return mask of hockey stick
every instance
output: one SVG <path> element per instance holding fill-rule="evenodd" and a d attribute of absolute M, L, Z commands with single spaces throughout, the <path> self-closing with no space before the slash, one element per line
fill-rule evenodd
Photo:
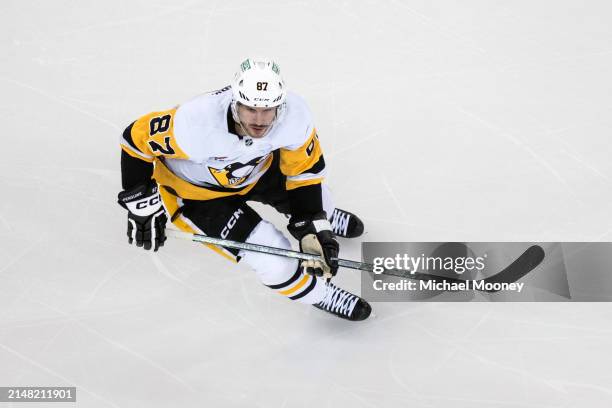
<path fill-rule="evenodd" d="M 256 244 L 245 243 L 197 234 L 193 234 L 170 229 L 166 229 L 166 234 L 171 237 L 178 238 L 235 249 L 245 250 L 304 260 L 321 260 L 320 256 L 296 251 Z M 480 281 L 486 284 L 501 283 L 512 283 L 521 279 L 541 263 L 545 256 L 544 250 L 539 245 L 534 245 L 529 248 L 505 269 Z M 439 280 L 457 284 L 466 282 L 466 280 L 432 274 L 403 272 L 392 270 L 386 270 L 381 274 L 421 281 Z M 374 273 L 374 266 L 371 264 L 337 258 L 338 266 Z M 498 290 L 482 290 L 491 293 Z"/>
<path fill-rule="evenodd" d="M 166 229 L 166 235 L 171 237 L 185 239 L 202 243 L 215 245 L 227 248 L 238 249 L 269 254 L 304 260 L 322 260 L 320 256 L 296 251 L 273 247 L 263 245 L 239 242 L 197 234 L 188 233 L 171 229 Z M 373 271 L 373 265 L 365 263 L 337 258 L 339 266 L 371 272 Z"/>

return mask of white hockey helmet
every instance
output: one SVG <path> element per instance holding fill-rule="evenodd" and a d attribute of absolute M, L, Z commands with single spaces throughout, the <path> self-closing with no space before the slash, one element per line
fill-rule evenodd
<path fill-rule="evenodd" d="M 282 119 L 285 109 L 285 102 L 287 94 L 284 81 L 281 76 L 279 66 L 273 61 L 267 58 L 248 58 L 241 63 L 239 69 L 236 73 L 231 86 L 232 88 L 233 98 L 231 106 L 233 117 L 236 122 L 240 123 L 236 107 L 237 103 L 252 107 L 277 107 L 277 113 L 275 123 Z"/>

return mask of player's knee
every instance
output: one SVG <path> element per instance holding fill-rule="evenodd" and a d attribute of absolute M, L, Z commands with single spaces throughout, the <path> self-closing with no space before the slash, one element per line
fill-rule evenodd
<path fill-rule="evenodd" d="M 287 258 L 268 254 L 245 251 L 240 251 L 241 261 L 247 264 L 255 271 L 262 283 L 269 286 L 278 284 L 291 278 L 296 272 L 298 265 L 298 260 L 291 258 Z M 256 244 L 286 249 L 291 249 L 290 243 L 284 235 L 270 223 L 262 220 L 258 224 L 248 237 L 246 242 Z"/>

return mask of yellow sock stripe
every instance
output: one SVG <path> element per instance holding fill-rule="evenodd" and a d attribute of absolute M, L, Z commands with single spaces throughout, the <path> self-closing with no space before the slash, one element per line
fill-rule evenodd
<path fill-rule="evenodd" d="M 306 285 L 309 280 L 313 276 L 306 274 L 305 273 L 303 277 L 294 287 L 278 292 L 282 295 L 286 295 L 284 296 L 290 295 L 296 292 L 304 286 Z"/>

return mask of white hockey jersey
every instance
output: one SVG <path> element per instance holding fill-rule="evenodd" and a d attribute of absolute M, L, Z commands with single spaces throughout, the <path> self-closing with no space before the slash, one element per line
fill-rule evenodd
<path fill-rule="evenodd" d="M 165 111 L 151 113 L 142 117 L 131 125 L 131 129 L 122 136 L 121 147 L 129 155 L 155 164 L 154 179 L 171 193 L 181 198 L 207 200 L 237 194 L 246 194 L 269 168 L 272 163 L 272 152 L 280 149 L 280 170 L 287 178 L 286 189 L 290 190 L 303 186 L 320 183 L 324 177 L 325 167 L 322 152 L 309 109 L 303 99 L 296 94 L 288 93 L 286 102 L 287 108 L 283 120 L 273 126 L 264 138 L 241 137 L 231 132 L 228 126 L 228 112 L 232 97 L 231 89 L 227 87 L 220 90 L 199 96 L 178 107 Z"/>

